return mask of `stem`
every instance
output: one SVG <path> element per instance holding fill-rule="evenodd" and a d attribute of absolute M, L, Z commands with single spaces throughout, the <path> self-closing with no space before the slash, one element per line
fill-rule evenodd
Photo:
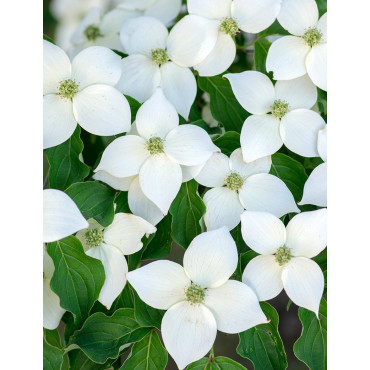
<path fill-rule="evenodd" d="M 292 303 L 292 301 L 290 298 L 286 308 L 287 312 L 288 312 Z"/>
<path fill-rule="evenodd" d="M 215 356 L 214 355 L 214 348 L 212 345 L 212 347 L 209 354 L 209 358 L 212 362 L 213 361 Z"/>

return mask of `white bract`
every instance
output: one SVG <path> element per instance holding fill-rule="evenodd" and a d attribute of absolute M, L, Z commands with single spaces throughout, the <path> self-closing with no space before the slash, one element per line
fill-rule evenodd
<path fill-rule="evenodd" d="M 319 20 L 319 15 L 317 5 L 314 0 L 283 0 L 282 5 L 282 9 L 278 19 L 282 26 L 288 30 L 293 36 L 285 36 L 273 42 L 268 52 L 266 63 L 266 71 L 273 71 L 274 79 L 279 80 L 290 80 L 304 75 L 307 73 L 316 86 L 323 90 L 327 90 L 327 12 Z"/>
<path fill-rule="evenodd" d="M 268 77 L 260 72 L 252 71 L 247 71 L 242 73 L 232 74 L 226 74 L 225 77 L 230 81 L 233 92 L 243 108 L 252 114 L 244 122 L 240 138 L 244 161 L 249 162 L 274 153 L 284 144 L 290 150 L 304 157 L 318 157 L 317 144 L 317 135 L 319 130 L 325 127 L 325 122 L 319 114 L 309 109 L 314 105 L 317 99 L 317 90 L 307 75 L 288 81 L 276 81 L 275 87 Z"/>
<path fill-rule="evenodd" d="M 153 17 L 158 19 L 162 22 L 168 27 L 175 19 L 179 13 L 181 9 L 181 0 L 117 0 L 115 1 L 119 6 L 116 8 L 126 11 L 131 11 L 140 12 L 140 15 Z"/>
<path fill-rule="evenodd" d="M 256 293 L 260 301 L 264 301 L 274 298 L 284 289 L 291 300 L 297 305 L 312 311 L 318 316 L 320 302 L 324 289 L 324 278 L 323 273 L 319 266 L 311 259 L 325 249 L 327 242 L 327 209 L 322 209 L 316 211 L 304 212 L 292 218 L 286 228 L 281 220 L 271 214 L 262 212 L 246 212 L 241 215 L 242 233 L 243 238 L 249 247 L 260 254 L 248 263 L 243 273 L 242 281 L 251 287 Z"/>
<path fill-rule="evenodd" d="M 327 127 L 326 127 L 318 132 L 318 151 L 320 155 L 324 162 L 316 167 L 311 173 L 305 184 L 302 199 L 299 203 L 300 205 L 311 204 L 321 207 L 326 207 L 327 205 L 327 146 L 326 142 L 327 138 Z"/>
<path fill-rule="evenodd" d="M 144 235 L 148 235 L 156 232 L 156 228 L 145 220 L 137 216 L 126 213 L 116 213 L 112 224 L 105 228 L 91 218 L 89 221 L 89 228 L 78 232 L 76 236 L 81 242 L 87 255 L 101 261 L 104 267 L 105 273 L 105 281 L 100 293 L 98 300 L 109 309 L 116 298 L 122 291 L 126 283 L 126 275 L 128 271 L 128 267 L 125 256 L 135 253 L 143 247 L 141 240 Z"/>
<path fill-rule="evenodd" d="M 115 177 L 121 178 L 139 175 L 140 188 L 147 198 L 151 201 L 166 215 L 172 202 L 176 196 L 182 184 L 183 174 L 181 166 L 202 166 L 218 148 L 212 142 L 206 131 L 197 126 L 189 124 L 179 125 L 179 117 L 173 105 L 166 100 L 161 89 L 157 89 L 154 95 L 139 108 L 136 117 L 136 123 L 138 135 L 126 135 L 115 140 L 105 149 L 100 162 L 95 172 L 102 170 Z"/>
<path fill-rule="evenodd" d="M 72 199 L 66 194 L 60 190 L 48 189 L 43 191 L 43 242 L 50 242 L 56 241 L 66 237 L 88 226 L 87 222 Z M 43 326 L 47 329 L 52 330 L 58 327 L 61 318 L 66 311 L 60 307 L 60 301 L 58 296 L 50 289 L 50 283 L 54 270 L 54 265 L 44 246 L 43 253 Z"/>
<path fill-rule="evenodd" d="M 152 17 L 141 17 L 125 21 L 120 35 L 123 46 L 129 56 L 122 59 L 122 74 L 117 86 L 121 92 L 130 96 L 141 102 L 146 101 L 155 91 L 157 87 L 161 87 L 166 97 L 175 107 L 178 113 L 187 119 L 192 105 L 196 96 L 197 87 L 195 77 L 188 67 L 193 66 L 205 57 L 207 52 L 204 48 L 202 42 L 203 37 L 201 26 L 195 27 L 194 32 L 198 31 L 196 44 L 186 41 L 188 36 L 182 29 L 181 22 L 176 25 L 169 34 L 164 24 Z"/>
<path fill-rule="evenodd" d="M 294 212 L 300 212 L 291 193 L 283 181 L 275 176 L 269 174 L 271 163 L 271 157 L 265 157 L 252 162 L 247 163 L 243 161 L 241 149 L 237 149 L 231 154 L 230 159 L 225 155 L 221 153 L 214 153 L 204 166 L 199 175 L 195 177 L 196 181 L 202 185 L 213 188 L 205 193 L 203 200 L 207 208 L 204 218 L 205 223 L 208 230 L 216 229 L 222 226 L 226 226 L 231 230 L 239 224 L 241 215 L 245 209 L 253 211 L 266 211 L 280 217 L 287 213 Z"/>
<path fill-rule="evenodd" d="M 119 33 L 125 20 L 138 16 L 139 12 L 126 11 L 118 9 L 114 9 L 103 15 L 101 9 L 95 7 L 90 9 L 73 34 L 71 40 L 73 47 L 69 54 L 72 57 L 82 50 L 90 46 L 105 46 L 112 49 L 124 52 L 122 45 L 120 41 Z"/>
<path fill-rule="evenodd" d="M 194 66 L 201 76 L 213 76 L 222 73 L 231 65 L 235 58 L 236 50 L 234 38 L 240 30 L 250 33 L 257 33 L 267 28 L 275 19 L 280 7 L 280 1 L 264 0 L 187 0 L 188 10 L 190 15 L 185 17 L 191 19 L 195 17 L 202 17 L 209 34 L 208 40 L 213 46 L 211 51 L 205 60 Z M 189 32 L 192 25 L 189 19 Z"/>
<path fill-rule="evenodd" d="M 149 305 L 158 309 L 167 310 L 162 320 L 161 329 L 162 336 L 166 349 L 174 359 L 178 367 L 182 369 L 190 363 L 203 357 L 211 348 L 216 338 L 217 330 L 232 334 L 244 331 L 259 324 L 268 322 L 259 305 L 257 297 L 251 289 L 241 282 L 233 280 L 228 280 L 235 270 L 238 262 L 238 255 L 235 243 L 226 227 L 201 234 L 194 238 L 185 253 L 183 263 L 185 267 L 170 261 L 157 261 L 128 273 L 127 278 L 142 300 Z"/>
<path fill-rule="evenodd" d="M 71 62 L 65 52 L 54 44 L 44 40 L 43 72 L 44 76 L 43 82 L 44 142 L 44 148 L 52 147 L 60 144 L 67 140 L 73 133 L 78 123 L 87 131 L 95 135 L 106 136 L 118 134 L 129 130 L 131 120 L 130 107 L 126 99 L 114 86 L 120 78 L 121 72 L 120 57 L 107 48 L 98 46 L 90 47 L 80 52 Z"/>

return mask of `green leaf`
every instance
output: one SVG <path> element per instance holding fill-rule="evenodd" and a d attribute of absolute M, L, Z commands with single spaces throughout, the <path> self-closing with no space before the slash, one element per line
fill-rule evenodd
<path fill-rule="evenodd" d="M 161 328 L 161 322 L 164 315 L 166 311 L 156 309 L 147 305 L 146 303 L 141 300 L 137 293 L 133 290 L 135 301 L 135 311 L 134 309 L 136 319 L 138 323 L 142 326 L 147 327 L 156 327 L 159 331 Z"/>
<path fill-rule="evenodd" d="M 146 247 L 142 255 L 142 259 L 145 260 L 161 259 L 166 257 L 170 253 L 171 249 L 172 241 L 171 228 L 172 218 L 170 214 L 169 214 L 160 221 L 157 225 L 157 230 L 153 238 L 149 242 Z"/>
<path fill-rule="evenodd" d="M 124 191 L 120 192 L 118 196 L 116 196 L 114 203 L 116 203 L 115 213 L 121 213 L 119 212 L 127 213 L 131 213 L 128 202 L 128 192 L 122 192 Z"/>
<path fill-rule="evenodd" d="M 271 44 L 267 39 L 261 39 L 254 43 L 254 59 L 255 67 L 256 71 L 258 71 L 262 73 L 267 74 L 266 67 L 266 60 L 269 48 L 270 48 Z"/>
<path fill-rule="evenodd" d="M 134 344 L 132 348 L 130 356 L 120 368 L 120 370 L 164 370 L 167 364 L 168 360 L 168 355 L 159 338 L 158 334 L 153 330 L 145 336 L 141 341 Z"/>
<path fill-rule="evenodd" d="M 126 98 L 130 106 L 131 114 L 131 123 L 133 123 L 135 121 L 137 112 L 141 106 L 142 104 L 138 102 L 138 101 L 131 97 L 127 95 L 125 95 Z"/>
<path fill-rule="evenodd" d="M 253 363 L 256 370 L 275 370 L 277 369 L 282 370 L 286 369 L 288 365 L 283 343 L 279 334 L 278 329 L 279 317 L 276 311 L 272 306 L 265 302 L 260 302 L 262 308 L 267 318 L 271 320 L 268 324 L 261 324 L 239 334 L 240 338 L 239 344 L 237 348 L 237 353 L 243 357 L 250 359 Z"/>
<path fill-rule="evenodd" d="M 187 248 L 194 237 L 201 233 L 202 229 L 201 230 L 200 220 L 206 211 L 206 207 L 198 192 L 198 184 L 194 179 L 185 183 L 183 183 L 176 197 L 172 203 L 170 208 L 170 212 L 173 216 L 172 225 L 172 233 L 174 241 L 185 248 Z"/>
<path fill-rule="evenodd" d="M 43 35 L 43 40 L 45 40 L 55 45 L 55 41 L 53 40 L 48 36 L 44 34 Z"/>
<path fill-rule="evenodd" d="M 247 252 L 249 248 L 244 241 L 243 237 L 242 239 L 241 228 L 241 223 L 240 223 L 230 232 L 236 244 L 238 251 L 238 253 L 243 253 Z"/>
<path fill-rule="evenodd" d="M 240 134 L 234 131 L 228 131 L 223 135 L 214 140 L 214 144 L 221 150 L 221 152 L 228 156 L 230 156 L 233 151 L 239 148 L 240 148 Z"/>
<path fill-rule="evenodd" d="M 222 132 L 221 128 L 217 126 L 218 127 L 210 127 L 203 119 L 199 119 L 199 120 L 192 122 L 187 122 L 190 124 L 195 125 L 202 128 L 203 129 L 210 135 L 214 135 L 221 134 Z"/>
<path fill-rule="evenodd" d="M 307 365 L 311 369 L 315 369 L 326 370 L 327 366 L 327 304 L 324 298 L 321 301 L 319 312 L 319 320 L 313 312 L 303 308 L 299 308 L 298 313 L 299 318 L 302 323 L 303 328 L 301 336 L 294 345 L 293 349 L 296 357 Z"/>
<path fill-rule="evenodd" d="M 308 177 L 302 164 L 284 154 L 278 153 L 272 155 L 272 163 L 271 167 L 270 174 L 274 175 L 278 177 L 286 184 L 288 188 L 291 192 L 296 202 L 300 201 L 302 198 L 304 185 L 308 178 Z"/>
<path fill-rule="evenodd" d="M 86 255 L 79 240 L 73 236 L 71 236 L 56 242 L 49 243 L 47 247 L 48 252 L 54 262 L 55 270 L 51 282 L 51 288 L 60 298 L 60 302 L 61 306 L 75 315 L 76 323 L 81 323 L 88 315 L 90 310 L 94 303 L 98 298 L 105 279 L 104 267 L 100 261 Z"/>
<path fill-rule="evenodd" d="M 141 340 L 150 330 L 150 328 L 142 328 L 135 318 L 133 309 L 119 309 L 110 317 L 102 313 L 96 313 L 90 316 L 85 322 L 82 328 L 74 333 L 70 340 L 74 344 L 78 345 L 91 360 L 99 363 L 103 363 L 109 358 L 113 359 L 118 357 L 120 348 L 127 344 Z"/>
<path fill-rule="evenodd" d="M 92 361 L 80 350 L 76 349 L 69 352 L 70 368 L 70 370 L 100 370 L 107 369 L 107 367 L 105 364 L 101 365 L 96 363 Z"/>
<path fill-rule="evenodd" d="M 316 0 L 316 2 L 318 6 L 319 11 L 319 15 L 320 17 L 325 13 L 327 12 L 327 0 Z"/>
<path fill-rule="evenodd" d="M 49 180 L 50 187 L 56 189 L 64 190 L 73 183 L 83 181 L 88 175 L 90 170 L 88 166 L 81 162 L 79 157 L 83 149 L 83 143 L 80 137 L 81 130 L 78 125 L 72 136 L 68 140 L 61 144 L 52 148 L 46 149 L 46 153 L 49 164 L 50 165 Z"/>
<path fill-rule="evenodd" d="M 324 114 L 325 117 L 327 114 L 327 92 L 318 88 L 318 99 L 317 101 L 320 113 Z"/>
<path fill-rule="evenodd" d="M 323 250 L 318 256 L 314 257 L 313 259 L 320 267 L 323 272 L 324 277 L 325 281 L 325 287 L 324 294 L 326 293 L 327 285 L 327 249 Z"/>
<path fill-rule="evenodd" d="M 59 348 L 63 348 L 62 346 L 61 339 L 59 333 L 57 329 L 51 330 L 50 330 L 43 328 L 44 336 L 45 339 L 48 344 L 54 347 Z"/>
<path fill-rule="evenodd" d="M 52 346 L 48 344 L 44 336 L 43 341 L 43 369 L 46 370 L 60 370 L 63 362 L 63 353 L 64 353 L 62 349 Z"/>
<path fill-rule="evenodd" d="M 187 367 L 187 370 L 246 370 L 246 368 L 240 364 L 226 357 L 219 356 L 221 357 L 216 357 L 212 360 L 211 360 L 207 358 L 203 358 L 195 362 L 194 362 Z"/>
<path fill-rule="evenodd" d="M 116 298 L 111 307 L 109 311 L 110 314 L 113 314 L 117 309 L 124 308 L 134 308 L 134 304 L 130 289 L 128 284 L 126 284 L 120 295 Z"/>
<path fill-rule="evenodd" d="M 114 217 L 114 202 L 116 193 L 108 187 L 97 181 L 88 181 L 88 182 L 72 184 L 66 191 L 66 192 L 76 204 L 85 218 L 87 219 L 91 218 L 95 219 L 98 223 L 105 227 L 109 226 L 112 222 Z"/>
<path fill-rule="evenodd" d="M 289 32 L 283 28 L 277 20 L 275 20 L 275 22 L 269 27 L 258 34 L 258 39 L 260 39 L 267 36 L 276 35 L 289 35 Z"/>
<path fill-rule="evenodd" d="M 213 77 L 200 77 L 198 80 L 198 85 L 200 89 L 209 93 L 210 95 L 210 106 L 213 117 L 218 121 L 222 123 L 226 131 L 235 131 L 240 133 L 243 124 L 249 114 L 244 110 L 235 97 L 232 91 L 230 83 L 227 79 L 219 76 Z"/>

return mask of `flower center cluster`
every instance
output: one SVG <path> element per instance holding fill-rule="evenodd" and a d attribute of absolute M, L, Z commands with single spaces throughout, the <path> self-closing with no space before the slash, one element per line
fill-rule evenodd
<path fill-rule="evenodd" d="M 288 262 L 289 262 L 292 256 L 291 255 L 291 249 L 285 246 L 283 246 L 278 249 L 275 255 L 275 259 L 277 263 L 278 262 L 280 266 L 282 266 Z"/>
<path fill-rule="evenodd" d="M 239 28 L 237 23 L 234 19 L 230 17 L 225 17 L 227 18 L 223 18 L 219 29 L 220 29 L 220 31 L 231 36 L 235 36 L 239 31 Z"/>
<path fill-rule="evenodd" d="M 244 182 L 244 178 L 239 174 L 235 172 L 233 172 L 226 178 L 225 182 L 226 186 L 231 190 L 235 191 L 239 190 L 242 186 Z"/>
<path fill-rule="evenodd" d="M 311 47 L 315 46 L 315 45 L 319 44 L 323 36 L 323 33 L 319 30 L 316 28 L 311 28 L 311 27 L 307 29 L 302 37 L 307 45 Z"/>
<path fill-rule="evenodd" d="M 163 139 L 162 139 L 158 137 L 152 137 L 147 141 L 147 145 L 146 147 L 150 154 L 153 155 L 163 153 L 164 149 L 163 143 Z"/>
<path fill-rule="evenodd" d="M 76 95 L 78 91 L 79 85 L 75 80 L 70 79 L 66 79 L 66 80 L 60 82 L 59 88 L 58 91 L 58 95 L 66 99 L 71 99 Z"/>
<path fill-rule="evenodd" d="M 280 119 L 284 117 L 290 110 L 289 103 L 285 101 L 281 100 L 275 100 L 273 104 L 270 108 L 271 108 L 271 112 L 273 116 Z"/>
<path fill-rule="evenodd" d="M 193 283 L 187 288 L 186 293 L 186 300 L 194 304 L 202 303 L 204 301 L 205 295 L 205 289 L 200 286 L 200 285 Z"/>
<path fill-rule="evenodd" d="M 155 49 L 151 50 L 151 56 L 153 61 L 159 66 L 165 64 L 169 59 L 169 58 L 166 51 L 163 49 L 157 48 L 159 49 Z"/>
<path fill-rule="evenodd" d="M 97 26 L 93 25 L 90 25 L 85 29 L 84 34 L 88 40 L 88 41 L 92 41 L 96 40 L 97 37 L 101 36 L 100 31 L 100 30 Z"/>
<path fill-rule="evenodd" d="M 93 230 L 88 230 L 85 235 L 87 244 L 90 248 L 92 247 L 96 247 L 101 245 L 104 239 L 104 235 L 103 232 L 97 229 L 91 229 Z"/>

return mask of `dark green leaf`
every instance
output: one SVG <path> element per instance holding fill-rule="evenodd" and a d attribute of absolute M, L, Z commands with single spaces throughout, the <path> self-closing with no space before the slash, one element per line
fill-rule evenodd
<path fill-rule="evenodd" d="M 43 339 L 43 369 L 46 370 L 60 370 L 63 362 L 63 350 L 59 348 L 52 346 L 46 342 L 45 337 Z"/>
<path fill-rule="evenodd" d="M 80 350 L 76 349 L 69 352 L 70 368 L 70 370 L 100 370 L 107 369 L 107 367 L 105 364 L 101 365 L 96 363 L 92 361 Z"/>
<path fill-rule="evenodd" d="M 43 39 L 55 45 L 55 41 L 53 40 L 48 36 L 44 34 L 43 35 Z"/>
<path fill-rule="evenodd" d="M 125 95 L 126 99 L 127 99 L 130 106 L 131 112 L 131 123 L 133 123 L 135 121 L 137 112 L 141 106 L 141 102 L 140 104 L 138 101 L 131 97 L 127 95 Z"/>
<path fill-rule="evenodd" d="M 216 357 L 212 360 L 205 358 L 199 360 L 191 364 L 187 367 L 187 370 L 246 370 L 246 368 L 240 364 L 226 357 L 222 357 L 220 356 L 221 357 Z"/>
<path fill-rule="evenodd" d="M 222 123 L 226 131 L 235 131 L 240 133 L 242 126 L 248 115 L 248 114 L 239 103 L 233 94 L 230 83 L 227 79 L 219 76 L 213 77 L 200 77 L 198 81 L 199 88 L 209 93 L 210 95 L 210 106 L 213 117 L 218 121 Z"/>
<path fill-rule="evenodd" d="M 194 179 L 185 183 L 183 183 L 175 199 L 171 204 L 170 211 L 173 217 L 172 226 L 172 233 L 174 241 L 185 248 L 187 248 L 194 237 L 201 233 L 202 229 L 201 228 L 200 221 L 206 210 L 205 204 L 198 193 L 198 184 Z"/>
<path fill-rule="evenodd" d="M 66 191 L 66 192 L 74 201 L 86 219 L 93 218 L 100 224 L 105 227 L 109 226 L 112 222 L 114 217 L 114 202 L 116 193 L 108 187 L 97 181 L 89 181 L 84 183 L 77 183 L 70 186 Z"/>
<path fill-rule="evenodd" d="M 95 313 L 86 320 L 82 328 L 76 332 L 71 338 L 71 343 L 76 344 L 82 349 L 87 356 L 95 362 L 103 363 L 109 358 L 115 359 L 119 355 L 120 347 L 141 340 L 150 330 L 150 328 L 141 328 L 135 318 L 133 309 L 119 309 L 110 317 L 102 313 Z"/>
<path fill-rule="evenodd" d="M 59 333 L 57 329 L 51 330 L 45 329 L 45 328 L 43 329 L 44 333 L 44 337 L 47 343 L 52 346 L 54 347 L 61 348 L 59 349 L 63 348 L 62 346 L 61 339 Z"/>
<path fill-rule="evenodd" d="M 286 184 L 288 188 L 291 192 L 296 202 L 300 201 L 302 198 L 304 185 L 308 177 L 302 164 L 286 155 L 279 153 L 275 153 L 277 154 L 272 155 L 272 163 L 271 167 L 270 174 L 274 175 L 278 177 Z"/>
<path fill-rule="evenodd" d="M 312 158 L 305 158 L 304 161 L 304 166 L 306 170 L 312 171 L 315 168 L 319 165 L 323 163 L 323 160 L 319 157 L 314 157 Z M 306 172 L 309 173 L 308 171 Z"/>
<path fill-rule="evenodd" d="M 251 360 L 254 365 L 256 370 L 283 370 L 287 368 L 287 358 L 285 353 L 284 346 L 278 331 L 279 316 L 274 308 L 266 302 L 260 302 L 262 308 L 267 318 L 271 320 L 269 323 L 258 325 L 246 331 L 239 334 L 240 340 L 237 350 L 238 354 Z"/>
<path fill-rule="evenodd" d="M 230 232 L 236 244 L 238 251 L 238 253 L 243 253 L 247 252 L 249 248 L 244 241 L 242 237 L 241 230 L 241 225 L 240 223 Z"/>
<path fill-rule="evenodd" d="M 321 301 L 319 312 L 319 320 L 313 312 L 303 308 L 299 308 L 298 313 L 299 318 L 302 323 L 303 328 L 301 336 L 294 345 L 293 349 L 296 357 L 307 365 L 311 369 L 315 369 L 326 370 L 327 366 L 327 304 L 324 298 Z"/>
<path fill-rule="evenodd" d="M 144 337 L 141 341 L 134 344 L 132 348 L 131 353 L 129 357 L 122 366 L 119 370 L 164 370 L 167 364 L 168 360 L 168 355 L 159 338 L 158 334 L 153 330 Z"/>
<path fill-rule="evenodd" d="M 116 206 L 115 213 L 121 213 L 119 212 L 127 213 L 131 213 L 128 202 L 128 192 L 123 192 L 123 191 L 119 193 L 119 194 L 115 199 Z"/>
<path fill-rule="evenodd" d="M 223 133 L 220 127 L 211 127 L 202 119 L 192 122 L 189 122 L 189 124 L 195 125 L 202 128 L 203 129 L 210 135 L 215 135 Z"/>
<path fill-rule="evenodd" d="M 60 302 L 61 306 L 75 315 L 76 323 L 80 323 L 87 317 L 90 310 L 94 303 L 98 298 L 105 279 L 104 267 L 100 261 L 86 255 L 79 240 L 73 236 L 48 244 L 47 249 L 49 254 L 53 260 L 55 269 L 51 282 L 51 288 L 60 298 Z"/>
<path fill-rule="evenodd" d="M 80 161 L 79 157 L 83 149 L 83 143 L 80 137 L 81 130 L 79 126 L 77 126 L 76 130 L 68 140 L 61 144 L 52 148 L 46 149 L 46 153 L 50 167 L 49 180 L 50 187 L 56 189 L 65 190 L 67 187 L 76 182 L 82 181 L 89 175 L 89 167 Z"/>
<path fill-rule="evenodd" d="M 327 12 L 327 0 L 316 0 L 316 2 L 318 6 L 319 11 L 319 15 L 320 17 L 325 13 Z"/>
<path fill-rule="evenodd" d="M 240 148 L 240 134 L 236 132 L 232 131 L 228 131 L 223 135 L 214 140 L 214 144 L 221 150 L 221 152 L 228 156 L 230 156 L 233 151 L 239 148 Z"/>
<path fill-rule="evenodd" d="M 256 71 L 258 71 L 262 73 L 267 74 L 266 69 L 266 60 L 269 48 L 270 48 L 271 44 L 268 40 L 263 38 L 263 39 L 258 40 L 254 45 L 255 50 L 254 55 L 254 59 L 255 67 Z"/>
<path fill-rule="evenodd" d="M 318 101 L 317 101 L 320 113 L 324 114 L 326 117 L 327 113 L 327 92 L 318 88 Z"/>
<path fill-rule="evenodd" d="M 171 249 L 172 242 L 171 229 L 172 218 L 170 214 L 162 219 L 157 225 L 157 230 L 153 238 L 149 242 L 146 247 L 143 253 L 142 258 L 144 260 L 161 259 L 166 257 L 170 253 Z"/>
<path fill-rule="evenodd" d="M 135 301 L 135 316 L 137 321 L 141 326 L 148 327 L 156 327 L 159 331 L 161 328 L 161 322 L 164 315 L 165 311 L 156 309 L 149 306 L 144 302 L 140 298 L 137 293 L 133 290 Z"/>
<path fill-rule="evenodd" d="M 118 309 L 123 308 L 134 308 L 134 304 L 130 289 L 128 284 L 127 283 L 125 287 L 122 291 L 120 295 L 116 298 L 111 307 L 109 311 L 111 314 Z"/>
<path fill-rule="evenodd" d="M 282 27 L 276 19 L 275 22 L 269 27 L 263 31 L 258 34 L 258 39 L 259 39 L 263 37 L 274 35 L 289 35 L 289 32 Z"/>

